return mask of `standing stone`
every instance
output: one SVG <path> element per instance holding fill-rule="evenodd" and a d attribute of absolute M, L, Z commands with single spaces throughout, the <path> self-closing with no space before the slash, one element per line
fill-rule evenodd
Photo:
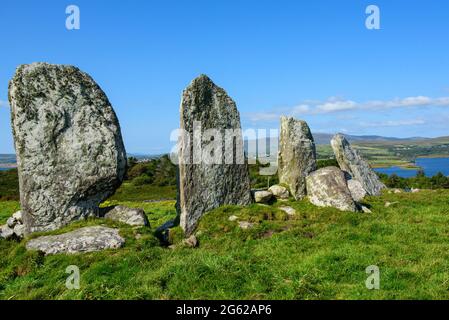
<path fill-rule="evenodd" d="M 354 212 L 358 211 L 357 205 L 354 201 L 348 188 L 344 172 L 336 167 L 325 167 L 314 172 L 306 178 L 308 198 L 311 203 L 317 206 L 324 207 L 333 207 L 343 211 L 350 211 Z"/>
<path fill-rule="evenodd" d="M 386 187 L 380 180 L 376 173 L 371 169 L 369 165 L 359 154 L 357 150 L 353 149 L 349 143 L 343 135 L 337 134 L 332 138 L 331 143 L 336 159 L 341 169 L 349 174 L 354 179 L 360 182 L 363 188 L 364 188 L 368 195 L 380 195 L 382 189 Z"/>
<path fill-rule="evenodd" d="M 222 205 L 230 204 L 237 205 L 247 205 L 252 202 L 248 167 L 244 155 L 239 112 L 234 101 L 227 94 L 223 89 L 217 86 L 204 74 L 197 78 L 184 90 L 180 109 L 181 119 L 181 129 L 186 135 L 180 139 L 178 154 L 179 167 L 178 198 L 177 206 L 180 217 L 180 224 L 187 236 L 194 231 L 200 218 L 207 212 Z M 238 134 L 231 141 L 230 148 L 224 133 L 230 129 Z M 216 129 L 215 133 L 210 129 Z"/>
<path fill-rule="evenodd" d="M 53 65 L 42 63 L 19 66 L 9 85 L 9 100 L 11 108 L 13 132 L 17 157 L 20 189 L 21 207 L 26 233 L 58 229 L 72 221 L 98 215 L 98 205 L 113 193 L 123 180 L 126 167 L 126 154 L 117 117 L 106 95 L 90 76 L 73 66 Z"/>
<path fill-rule="evenodd" d="M 301 120 L 297 120 L 291 117 L 282 116 L 281 121 L 279 145 L 278 166 L 279 183 L 288 185 L 292 196 L 297 200 L 302 199 L 306 194 L 306 185 L 305 178 L 312 172 L 316 170 L 316 150 L 312 134 L 306 122 Z"/>

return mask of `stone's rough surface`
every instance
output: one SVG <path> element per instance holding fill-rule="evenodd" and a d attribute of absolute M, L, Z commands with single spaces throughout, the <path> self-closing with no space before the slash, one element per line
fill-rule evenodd
<path fill-rule="evenodd" d="M 362 200 L 367 194 L 367 193 L 360 182 L 354 179 L 351 179 L 347 181 L 348 187 L 353 198 L 357 202 Z"/>
<path fill-rule="evenodd" d="M 380 195 L 382 190 L 385 186 L 376 174 L 370 167 L 368 163 L 362 159 L 357 150 L 353 149 L 349 143 L 343 135 L 337 134 L 332 138 L 331 143 L 336 159 L 341 169 L 349 174 L 354 179 L 360 182 L 363 188 L 364 188 L 368 195 Z"/>
<path fill-rule="evenodd" d="M 19 66 L 9 85 L 9 99 L 12 116 L 12 123 L 18 166 L 22 214 L 27 233 L 57 229 L 72 221 L 98 214 L 98 205 L 115 191 L 123 179 L 126 167 L 126 154 L 122 139 L 119 123 L 112 107 L 105 94 L 89 75 L 72 66 L 54 65 L 42 63 Z"/>
<path fill-rule="evenodd" d="M 59 235 L 39 237 L 31 240 L 25 245 L 28 250 L 34 250 L 43 252 L 47 255 L 51 254 L 66 253 L 70 254 L 88 252 L 110 249 L 116 249 L 122 247 L 126 241 L 119 235 L 118 229 L 114 229 L 101 226 L 96 226 L 92 227 L 87 227 Z"/>
<path fill-rule="evenodd" d="M 268 190 L 278 199 L 288 199 L 289 197 L 289 193 L 288 189 L 282 186 L 278 185 L 272 185 Z"/>
<path fill-rule="evenodd" d="M 290 216 L 295 216 L 296 214 L 296 210 L 294 208 L 287 206 L 281 206 L 283 207 L 279 207 L 279 209 L 287 213 L 289 217 Z"/>
<path fill-rule="evenodd" d="M 12 229 L 7 225 L 2 225 L 4 226 L 0 226 L 0 238 L 7 239 L 12 238 L 14 235 L 14 230 Z"/>
<path fill-rule="evenodd" d="M 293 197 L 297 200 L 302 199 L 306 194 L 306 187 L 305 178 L 312 172 L 316 170 L 316 151 L 313 137 L 307 124 L 305 121 L 297 120 L 291 117 L 286 117 L 282 116 L 281 120 L 279 144 L 278 167 L 279 182 L 285 184 L 289 187 Z"/>
<path fill-rule="evenodd" d="M 199 243 L 195 235 L 192 235 L 186 239 L 183 240 L 183 244 L 184 244 L 188 247 L 194 248 L 198 246 Z"/>
<path fill-rule="evenodd" d="M 254 194 L 254 199 L 256 203 L 267 203 L 272 199 L 273 195 L 270 191 L 255 191 Z"/>
<path fill-rule="evenodd" d="M 17 211 L 19 212 L 14 213 L 11 217 L 7 219 L 7 224 L 3 226 L 0 226 L 0 238 L 8 239 L 14 237 L 20 239 L 24 237 L 25 233 L 25 227 L 22 222 L 22 215 L 21 211 Z"/>
<path fill-rule="evenodd" d="M 240 228 L 245 230 L 254 227 L 254 223 L 251 223 L 247 221 L 241 221 L 240 223 L 239 221 L 239 226 Z"/>
<path fill-rule="evenodd" d="M 357 206 L 352 197 L 347 185 L 344 172 L 336 167 L 327 167 L 318 170 L 309 175 L 306 179 L 308 196 L 311 203 L 317 206 L 324 207 L 334 207 L 343 211 L 350 211 L 354 212 L 358 211 Z"/>
<path fill-rule="evenodd" d="M 104 216 L 104 218 L 112 220 L 117 221 L 133 226 L 149 226 L 149 222 L 145 213 L 143 209 L 130 208 L 123 206 L 116 206 L 108 211 Z"/>
<path fill-rule="evenodd" d="M 199 220 L 206 212 L 223 205 L 229 204 L 240 205 L 247 205 L 252 202 L 248 167 L 243 155 L 243 144 L 240 131 L 234 145 L 226 151 L 225 134 L 225 129 L 241 130 L 240 116 L 235 103 L 226 93 L 223 89 L 218 87 L 205 74 L 197 78 L 184 90 L 180 109 L 181 119 L 181 129 L 190 135 L 190 144 L 181 138 L 178 151 L 179 167 L 179 187 L 177 208 L 180 216 L 180 225 L 188 237 L 195 229 Z M 207 163 L 197 152 L 200 146 L 204 154 L 213 155 L 220 159 L 212 164 Z M 194 130 L 195 122 L 201 125 L 202 139 L 193 139 L 193 132 L 198 130 Z M 209 137 L 203 133 L 209 129 L 214 129 L 221 133 L 222 140 L 217 136 Z M 224 161 L 229 154 L 235 158 L 240 158 L 241 161 Z M 212 148 L 219 145 L 218 151 Z M 222 157 L 217 157 L 221 153 Z"/>

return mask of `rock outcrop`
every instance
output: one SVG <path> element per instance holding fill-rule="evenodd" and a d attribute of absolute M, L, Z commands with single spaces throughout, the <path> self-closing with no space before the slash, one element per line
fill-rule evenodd
<path fill-rule="evenodd" d="M 306 196 L 306 185 L 305 178 L 316 169 L 316 151 L 313 137 L 306 122 L 301 120 L 297 120 L 291 117 L 286 117 L 282 116 L 281 120 L 279 144 L 278 167 L 279 182 L 289 186 L 291 194 L 297 201 Z"/>
<path fill-rule="evenodd" d="M 336 167 L 326 167 L 313 172 L 306 178 L 308 198 L 311 203 L 317 206 L 324 207 L 333 207 L 343 211 L 350 211 L 354 212 L 358 211 L 357 205 L 353 199 L 347 185 L 344 172 Z"/>
<path fill-rule="evenodd" d="M 254 199 L 256 203 L 268 203 L 272 200 L 273 196 L 273 193 L 269 191 L 263 190 L 259 191 L 254 191 Z"/>
<path fill-rule="evenodd" d="M 205 74 L 193 80 L 183 93 L 180 110 L 181 118 L 181 130 L 188 134 L 183 137 L 178 145 L 179 174 L 178 191 L 178 202 L 177 206 L 180 217 L 180 224 L 187 236 L 194 231 L 200 218 L 207 212 L 222 205 L 230 204 L 237 205 L 246 205 L 252 203 L 248 167 L 243 155 L 243 141 L 241 132 L 240 117 L 235 103 L 222 88 L 217 87 Z M 228 130 L 237 130 L 236 138 L 231 140 L 231 147 L 229 151 L 225 137 Z M 214 135 L 209 134 L 215 129 Z"/>
<path fill-rule="evenodd" d="M 362 200 L 367 194 L 366 190 L 365 190 L 360 182 L 354 179 L 349 179 L 347 182 L 348 187 L 353 198 L 357 202 Z"/>
<path fill-rule="evenodd" d="M 91 227 L 86 227 L 70 232 L 59 235 L 39 237 L 31 240 L 25 245 L 28 250 L 33 250 L 42 252 L 47 255 L 62 253 L 71 254 L 98 251 L 108 249 L 116 249 L 122 247 L 126 241 L 119 235 L 118 229 L 114 229 L 101 226 L 95 226 Z"/>
<path fill-rule="evenodd" d="M 24 237 L 25 233 L 25 227 L 23 223 L 22 214 L 21 210 L 15 213 L 8 219 L 6 225 L 0 226 L 0 238 L 7 239 L 13 238 L 18 239 L 20 239 Z"/>
<path fill-rule="evenodd" d="M 289 196 L 290 194 L 287 188 L 283 186 L 277 185 L 273 185 L 268 189 L 273 195 L 276 199 L 285 200 L 289 199 Z"/>
<path fill-rule="evenodd" d="M 53 65 L 42 63 L 19 66 L 9 85 L 9 100 L 11 108 L 13 132 L 17 157 L 22 210 L 24 223 L 27 233 L 57 229 L 74 220 L 98 215 L 99 210 L 98 205 L 115 191 L 122 182 L 126 168 L 126 154 L 117 117 L 106 95 L 90 76 L 73 66 Z"/>
<path fill-rule="evenodd" d="M 105 219 L 108 219 L 121 222 L 127 224 L 131 226 L 149 226 L 149 222 L 147 217 L 143 209 L 137 208 L 130 208 L 123 206 L 118 205 L 108 210 L 104 216 Z"/>
<path fill-rule="evenodd" d="M 337 134 L 332 138 L 331 143 L 336 159 L 341 169 L 349 174 L 354 179 L 360 182 L 363 188 L 364 188 L 368 195 L 380 195 L 382 189 L 386 187 L 380 180 L 379 178 L 366 161 L 362 159 L 357 150 L 353 149 L 345 137 L 341 134 Z"/>

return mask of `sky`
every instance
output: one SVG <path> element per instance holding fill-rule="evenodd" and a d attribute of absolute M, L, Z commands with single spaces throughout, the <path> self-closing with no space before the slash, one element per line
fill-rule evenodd
<path fill-rule="evenodd" d="M 0 30 L 2 45 L 0 51 L 0 153 L 14 153 L 8 102 L 8 83 L 18 65 L 36 62 L 73 65 L 90 74 L 106 93 L 119 118 L 127 153 L 157 154 L 169 151 L 174 143 L 170 141 L 170 133 L 179 126 L 179 107 L 182 90 L 198 75 L 205 73 L 235 100 L 239 108 L 243 129 L 278 129 L 280 115 L 289 115 L 307 121 L 313 132 L 404 137 L 419 136 L 432 137 L 449 135 L 449 2 L 445 0 L 384 1 L 340 0 L 270 0 L 167 0 L 161 1 L 48 0 L 44 1 L 2 0 L 0 4 Z M 80 9 L 80 30 L 66 29 L 66 7 L 74 4 Z M 369 15 L 365 10 L 370 4 L 379 7 L 380 29 L 367 29 L 365 22 Z"/>

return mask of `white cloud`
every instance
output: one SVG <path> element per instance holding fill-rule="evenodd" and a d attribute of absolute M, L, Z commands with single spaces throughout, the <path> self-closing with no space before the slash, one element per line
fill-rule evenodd
<path fill-rule="evenodd" d="M 424 120 L 420 119 L 410 119 L 406 120 L 393 120 L 378 122 L 362 122 L 359 124 L 363 127 L 389 127 L 406 126 L 421 125 L 426 123 Z"/>
<path fill-rule="evenodd" d="M 449 107 L 449 97 L 444 97 L 434 98 L 423 96 L 411 96 L 413 97 L 397 98 L 390 100 L 373 100 L 365 102 L 358 102 L 337 97 L 331 97 L 324 101 L 308 101 L 293 107 L 275 109 L 265 112 L 250 113 L 248 114 L 250 120 L 255 121 L 265 121 L 276 120 L 282 115 L 298 116 L 324 114 L 341 112 L 353 110 L 377 110 L 399 108 L 407 108 L 431 106 L 445 107 Z"/>

